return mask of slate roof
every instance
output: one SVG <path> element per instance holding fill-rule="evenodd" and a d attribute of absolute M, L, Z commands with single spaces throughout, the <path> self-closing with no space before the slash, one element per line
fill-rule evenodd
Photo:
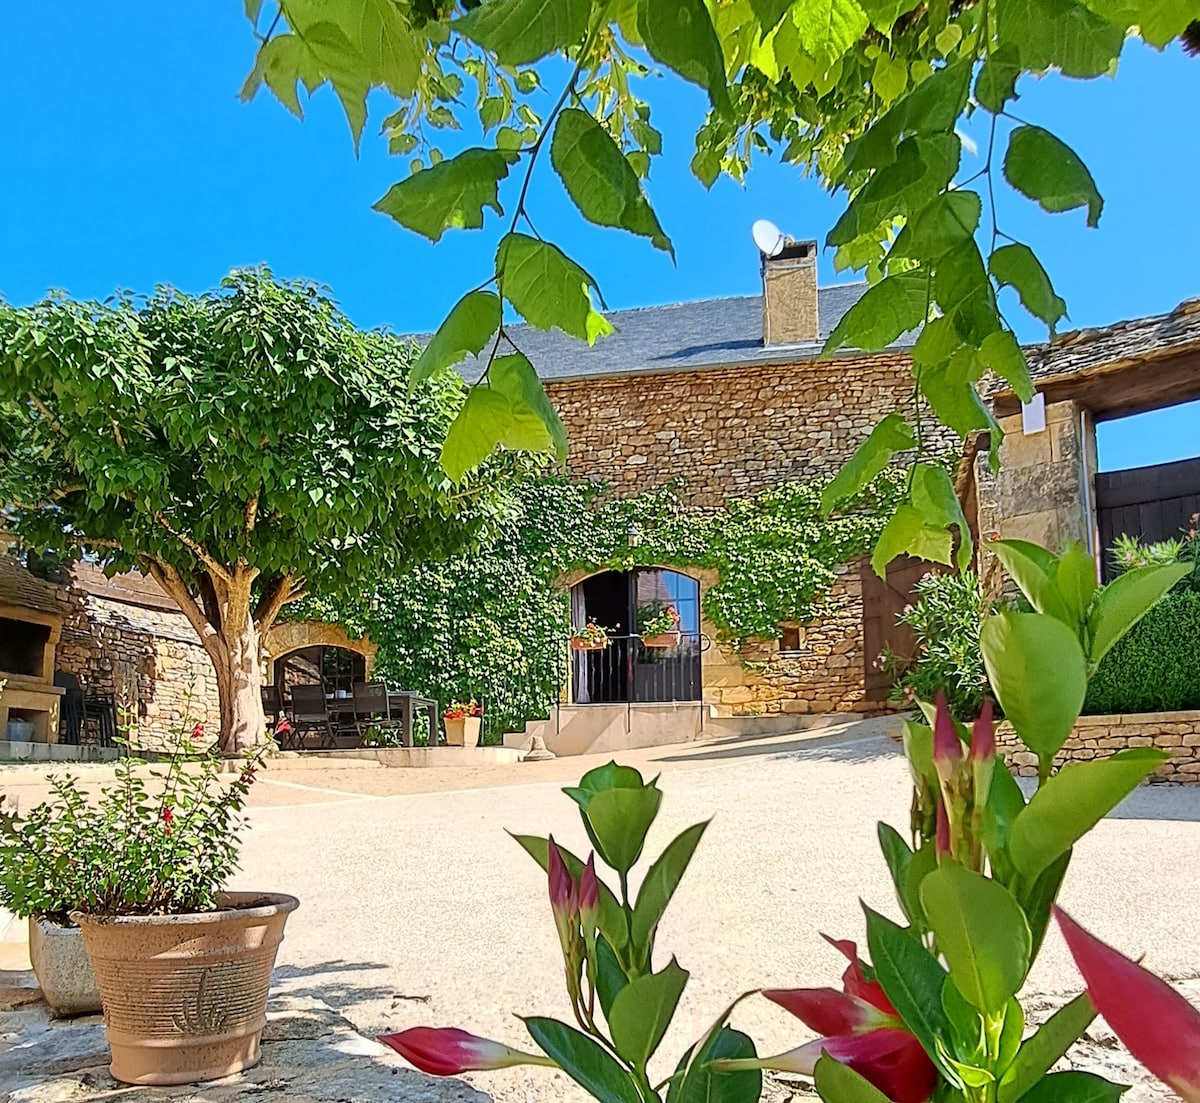
<path fill-rule="evenodd" d="M 36 612 L 62 614 L 63 604 L 58 597 L 58 587 L 33 575 L 11 556 L 0 552 L 0 603 L 27 609 Z"/>
<path fill-rule="evenodd" d="M 516 346 L 529 357 L 543 381 L 665 372 L 784 362 L 816 358 L 825 340 L 846 312 L 868 290 L 865 281 L 819 288 L 818 297 L 821 341 L 790 345 L 763 346 L 762 295 L 713 299 L 611 312 L 606 315 L 617 332 L 590 345 L 555 330 L 548 333 L 523 324 L 508 329 Z M 472 382 L 481 373 L 481 360 L 474 358 L 459 365 L 459 371 Z M 911 347 L 916 334 L 905 334 L 893 347 Z M 427 343 L 431 335 L 414 337 L 419 344 Z"/>

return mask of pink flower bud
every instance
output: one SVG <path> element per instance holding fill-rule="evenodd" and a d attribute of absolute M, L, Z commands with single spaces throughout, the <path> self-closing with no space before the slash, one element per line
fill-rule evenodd
<path fill-rule="evenodd" d="M 936 833 L 936 853 L 939 858 L 951 852 L 951 837 L 949 820 L 945 802 L 939 797 L 937 804 Z"/>
<path fill-rule="evenodd" d="M 398 1033 L 378 1036 L 378 1040 L 397 1052 L 422 1072 L 437 1076 L 452 1076 L 471 1071 L 482 1071 L 522 1065 L 556 1066 L 548 1058 L 525 1053 L 456 1028 L 415 1027 Z"/>
<path fill-rule="evenodd" d="M 939 777 L 944 783 L 952 776 L 955 766 L 962 757 L 962 745 L 953 720 L 950 714 L 945 693 L 939 690 L 936 697 L 936 713 L 933 733 L 934 739 L 933 758 Z"/>
<path fill-rule="evenodd" d="M 827 987 L 821 988 L 782 990 L 763 990 L 762 995 L 797 1017 L 812 1030 L 821 1035 L 839 1035 L 861 1033 L 885 1026 L 901 1026 L 900 1021 L 859 998 Z"/>
<path fill-rule="evenodd" d="M 1134 1057 L 1189 1103 L 1200 1103 L 1200 1012 L 1164 981 L 1099 940 L 1075 923 L 1061 908 L 1055 907 L 1054 913 L 1067 945 L 1084 979 L 1090 1000 Z"/>
<path fill-rule="evenodd" d="M 985 698 L 980 715 L 974 722 L 969 757 L 972 761 L 984 761 L 995 758 L 996 748 L 993 718 L 993 705 L 990 698 Z"/>
<path fill-rule="evenodd" d="M 576 890 L 575 883 L 568 870 L 559 849 L 551 835 L 548 841 L 548 880 L 550 900 L 556 921 L 561 917 L 566 919 L 574 913 L 576 905 Z"/>
<path fill-rule="evenodd" d="M 593 927 L 599 912 L 599 886 L 595 868 L 595 856 L 593 851 L 589 856 L 578 886 L 578 907 L 582 917 L 589 917 Z M 588 918 L 583 918 L 583 923 L 585 927 L 589 926 Z"/>

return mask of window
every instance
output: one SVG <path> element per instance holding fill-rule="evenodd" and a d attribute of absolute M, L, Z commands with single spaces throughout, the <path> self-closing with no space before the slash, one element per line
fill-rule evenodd
<path fill-rule="evenodd" d="M 806 651 L 806 633 L 803 627 L 795 625 L 780 625 L 779 654 L 793 654 Z"/>

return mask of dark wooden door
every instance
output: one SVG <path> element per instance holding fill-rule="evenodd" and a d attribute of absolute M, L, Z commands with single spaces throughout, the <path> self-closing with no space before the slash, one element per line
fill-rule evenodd
<path fill-rule="evenodd" d="M 1124 534 L 1138 537 L 1145 544 L 1178 537 L 1183 529 L 1189 528 L 1191 516 L 1200 511 L 1200 457 L 1178 462 L 1096 474 L 1095 484 L 1098 527 L 1103 557 L 1103 577 L 1107 582 L 1114 572 L 1109 551 L 1118 536 Z"/>
<path fill-rule="evenodd" d="M 860 562 L 863 612 L 865 695 L 867 701 L 882 702 L 888 699 L 897 674 L 881 668 L 878 658 L 886 649 L 900 660 L 911 659 L 916 649 L 916 641 L 912 629 L 897 622 L 896 618 L 913 600 L 913 589 L 916 583 L 927 574 L 940 568 L 926 561 L 903 556 L 893 561 L 887 570 L 886 580 L 878 578 L 872 568 L 866 556 Z"/>

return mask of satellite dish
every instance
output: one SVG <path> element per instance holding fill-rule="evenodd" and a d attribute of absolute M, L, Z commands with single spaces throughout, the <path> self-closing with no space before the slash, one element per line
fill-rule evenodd
<path fill-rule="evenodd" d="M 752 236 L 755 243 L 762 254 L 767 257 L 775 257 L 782 251 L 787 241 L 786 235 L 771 221 L 764 219 L 759 219 L 752 224 Z"/>

